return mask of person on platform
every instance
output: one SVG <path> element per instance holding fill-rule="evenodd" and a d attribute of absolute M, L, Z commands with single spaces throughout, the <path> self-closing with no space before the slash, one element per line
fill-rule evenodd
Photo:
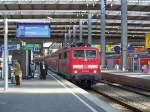
<path fill-rule="evenodd" d="M 16 84 L 17 85 L 19 86 L 21 82 L 22 77 L 22 73 L 20 65 L 18 61 L 16 60 L 15 59 L 14 66 L 14 72 L 15 76 Z"/>
<path fill-rule="evenodd" d="M 40 75 L 40 79 L 45 80 L 46 80 L 46 71 L 47 73 L 46 69 L 46 65 L 45 65 L 43 60 L 40 64 L 40 68 L 41 74 Z"/>
<path fill-rule="evenodd" d="M 36 68 L 35 63 L 32 61 L 30 65 L 31 75 L 32 78 L 34 78 L 34 76 Z"/>
<path fill-rule="evenodd" d="M 119 65 L 117 63 L 115 66 L 115 70 L 118 71 L 119 71 Z"/>

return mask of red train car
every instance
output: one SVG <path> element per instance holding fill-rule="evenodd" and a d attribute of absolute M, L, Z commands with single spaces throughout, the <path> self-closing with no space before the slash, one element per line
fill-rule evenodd
<path fill-rule="evenodd" d="M 100 68 L 100 59 L 99 50 L 96 48 L 91 47 L 87 46 L 78 46 L 80 47 L 75 46 L 77 47 L 73 47 L 66 49 L 61 49 L 54 53 L 50 56 L 48 56 L 44 59 L 46 64 L 54 71 L 60 74 L 62 74 L 68 79 L 74 81 L 79 84 L 88 85 L 86 86 L 91 86 L 97 82 L 101 71 Z"/>
<path fill-rule="evenodd" d="M 149 56 L 148 52 L 139 52 L 135 53 L 128 53 L 128 58 L 127 62 L 129 69 L 138 68 L 138 70 L 141 70 L 143 65 L 145 65 L 150 66 L 150 54 Z M 112 55 L 107 55 L 106 58 L 105 64 L 109 66 L 107 67 L 113 68 L 111 69 L 115 68 L 115 65 L 121 65 L 121 55 L 119 54 L 114 54 Z"/>

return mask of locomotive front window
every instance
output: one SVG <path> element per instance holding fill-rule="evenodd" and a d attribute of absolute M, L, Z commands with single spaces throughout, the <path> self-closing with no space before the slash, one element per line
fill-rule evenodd
<path fill-rule="evenodd" d="M 86 50 L 86 58 L 96 58 L 96 51 L 94 50 Z"/>
<path fill-rule="evenodd" d="M 85 55 L 84 50 L 75 50 L 73 55 L 74 55 L 75 58 L 85 58 Z"/>
<path fill-rule="evenodd" d="M 75 50 L 73 54 L 74 57 L 77 58 L 96 58 L 96 50 Z"/>

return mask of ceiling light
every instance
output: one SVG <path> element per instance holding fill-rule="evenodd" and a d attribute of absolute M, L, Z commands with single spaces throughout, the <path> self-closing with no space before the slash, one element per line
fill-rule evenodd
<path fill-rule="evenodd" d="M 88 8 L 89 5 L 90 4 L 86 4 Z"/>
<path fill-rule="evenodd" d="M 95 3 L 93 3 L 93 8 L 95 5 Z"/>
<path fill-rule="evenodd" d="M 111 2 L 110 6 L 112 7 L 113 5 Z"/>

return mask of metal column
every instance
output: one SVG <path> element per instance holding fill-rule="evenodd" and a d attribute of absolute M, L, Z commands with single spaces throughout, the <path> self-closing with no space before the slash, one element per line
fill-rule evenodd
<path fill-rule="evenodd" d="M 100 4 L 101 8 L 101 15 L 100 13 L 101 17 L 101 67 L 104 68 L 105 66 L 105 54 L 106 50 L 105 45 L 106 47 L 105 33 L 106 23 L 105 10 L 105 5 L 104 0 L 100 0 L 101 2 L 100 1 L 101 6 Z"/>
<path fill-rule="evenodd" d="M 64 47 L 67 47 L 67 33 L 65 33 L 64 42 Z"/>
<path fill-rule="evenodd" d="M 73 42 L 76 42 L 77 38 L 76 40 L 76 25 L 74 25 L 73 28 Z"/>
<path fill-rule="evenodd" d="M 8 88 L 8 20 L 6 17 L 4 20 L 4 28 L 5 32 L 4 37 L 4 73 L 5 77 L 4 84 L 5 82 L 4 90 L 7 90 Z"/>
<path fill-rule="evenodd" d="M 127 67 L 127 0 L 121 0 L 121 40 L 122 54 L 122 71 L 126 71 Z"/>
<path fill-rule="evenodd" d="M 69 45 L 71 42 L 71 32 L 70 27 L 68 31 L 68 35 Z"/>
<path fill-rule="evenodd" d="M 83 30 L 82 19 L 80 19 L 80 20 L 79 28 L 80 30 L 80 42 L 83 42 L 83 31 L 82 28 Z"/>
<path fill-rule="evenodd" d="M 26 51 L 26 79 L 28 77 L 29 71 L 29 54 L 27 49 Z"/>
<path fill-rule="evenodd" d="M 92 44 L 92 14 L 90 12 L 88 15 L 88 42 L 91 46 Z"/>

